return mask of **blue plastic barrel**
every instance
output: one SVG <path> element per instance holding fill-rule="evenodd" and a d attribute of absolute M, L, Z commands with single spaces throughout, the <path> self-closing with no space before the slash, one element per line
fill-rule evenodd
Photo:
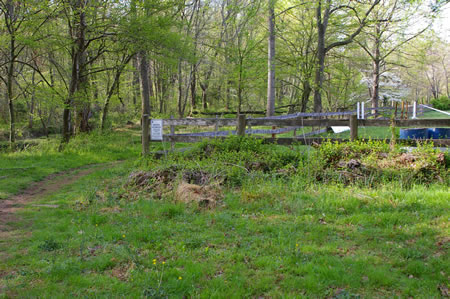
<path fill-rule="evenodd" d="M 430 128 L 428 134 L 429 132 L 429 138 L 438 139 L 449 139 L 450 137 L 450 128 Z"/>
<path fill-rule="evenodd" d="M 424 128 L 415 128 L 411 129 L 400 129 L 400 139 L 427 139 L 429 134 L 428 133 L 428 129 Z"/>

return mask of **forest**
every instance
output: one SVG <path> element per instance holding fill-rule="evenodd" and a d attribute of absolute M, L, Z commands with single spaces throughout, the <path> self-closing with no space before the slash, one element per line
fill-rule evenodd
<path fill-rule="evenodd" d="M 353 110 L 357 101 L 370 101 L 372 107 L 385 106 L 393 100 L 416 101 L 429 104 L 434 100 L 441 109 L 448 109 L 450 61 L 448 52 L 449 41 L 441 37 L 432 26 L 445 6 L 445 1 L 435 2 L 396 0 L 249 1 L 245 0 L 201 1 L 120 0 L 26 1 L 3 0 L 0 4 L 1 21 L 0 110 L 1 138 L 13 143 L 24 136 L 44 136 L 50 134 L 62 134 L 62 142 L 66 144 L 73 135 L 95 129 L 103 130 L 128 122 L 139 122 L 143 114 L 152 117 L 182 117 L 225 112 L 255 112 L 271 115 L 280 110 L 292 112 Z"/>

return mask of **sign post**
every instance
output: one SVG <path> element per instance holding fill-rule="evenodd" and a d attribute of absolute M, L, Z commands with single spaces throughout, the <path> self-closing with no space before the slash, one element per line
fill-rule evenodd
<path fill-rule="evenodd" d="M 162 141 L 163 139 L 163 120 L 161 119 L 152 119 L 151 122 L 151 133 L 150 135 L 152 140 Z"/>

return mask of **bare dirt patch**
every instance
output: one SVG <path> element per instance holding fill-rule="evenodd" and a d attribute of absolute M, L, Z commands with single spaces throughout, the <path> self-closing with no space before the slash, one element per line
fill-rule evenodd
<path fill-rule="evenodd" d="M 219 188 L 215 185 L 201 186 L 182 182 L 178 187 L 176 191 L 176 200 L 188 203 L 193 202 L 197 202 L 199 205 L 207 207 L 215 207 L 216 203 L 222 196 Z"/>

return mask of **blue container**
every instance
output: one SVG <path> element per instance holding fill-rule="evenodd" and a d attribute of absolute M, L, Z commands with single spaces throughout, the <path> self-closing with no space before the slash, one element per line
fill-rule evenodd
<path fill-rule="evenodd" d="M 431 128 L 428 130 L 429 136 L 429 138 L 438 139 L 449 139 L 450 137 L 450 128 Z"/>
<path fill-rule="evenodd" d="M 429 137 L 428 129 L 424 128 L 414 128 L 412 129 L 400 129 L 400 139 L 425 139 L 429 138 L 428 135 Z"/>

